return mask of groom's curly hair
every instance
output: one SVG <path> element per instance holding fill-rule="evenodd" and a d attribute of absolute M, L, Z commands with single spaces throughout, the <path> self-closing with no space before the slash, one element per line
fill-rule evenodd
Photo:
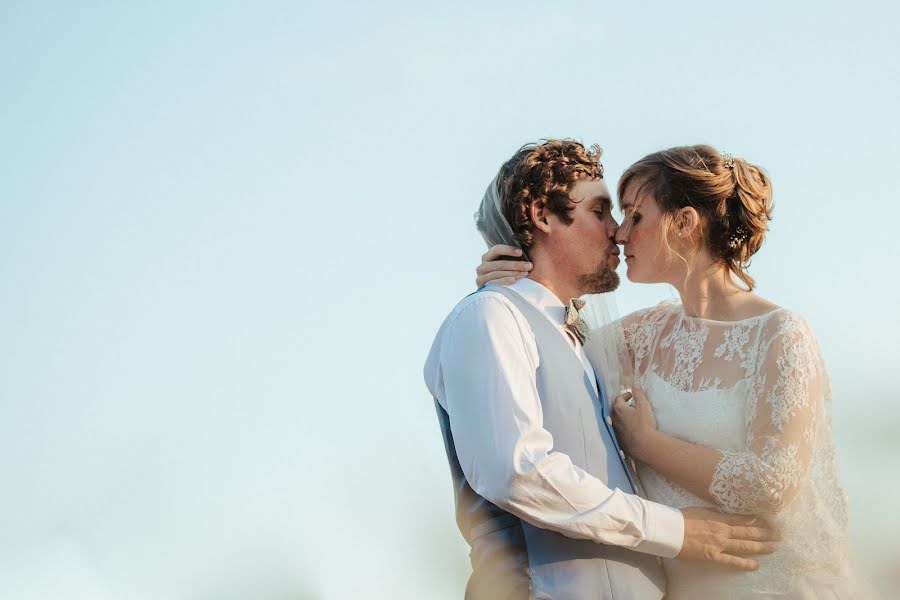
<path fill-rule="evenodd" d="M 557 215 L 562 222 L 568 225 L 574 221 L 571 215 L 574 205 L 569 195 L 572 188 L 577 181 L 584 179 L 592 180 L 603 177 L 603 167 L 599 160 L 602 152 L 599 146 L 595 145 L 588 149 L 580 142 L 569 139 L 560 139 L 527 144 L 518 150 L 501 168 L 498 181 L 502 210 L 513 231 L 514 237 L 525 251 L 534 245 L 532 222 L 529 207 L 534 202 L 538 202 Z"/>

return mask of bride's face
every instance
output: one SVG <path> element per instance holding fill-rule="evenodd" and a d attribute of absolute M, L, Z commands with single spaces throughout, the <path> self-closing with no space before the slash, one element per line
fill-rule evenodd
<path fill-rule="evenodd" d="M 624 215 L 622 223 L 616 234 L 616 242 L 623 246 L 627 270 L 627 276 L 630 281 L 637 283 L 656 283 L 669 281 L 671 263 L 667 246 L 664 242 L 665 221 L 664 216 L 657 203 L 649 193 L 643 192 L 639 194 L 640 181 L 627 185 L 619 202 Z"/>

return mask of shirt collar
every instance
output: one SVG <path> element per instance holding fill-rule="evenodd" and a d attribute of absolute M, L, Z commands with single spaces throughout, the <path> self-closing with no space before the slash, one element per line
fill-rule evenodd
<path fill-rule="evenodd" d="M 547 314 L 551 321 L 560 326 L 564 325 L 566 306 L 560 301 L 558 297 L 547 288 L 541 284 L 533 280 L 526 277 L 518 280 L 508 287 L 513 290 L 528 302 L 540 310 Z"/>

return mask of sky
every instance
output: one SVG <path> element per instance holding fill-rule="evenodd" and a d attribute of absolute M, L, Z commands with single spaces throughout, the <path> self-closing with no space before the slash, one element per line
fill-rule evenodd
<path fill-rule="evenodd" d="M 0 481 L 0 595 L 21 600 L 298 600 L 342 598 L 460 598 L 468 572 L 466 547 L 454 525 L 449 471 L 422 367 L 437 327 L 456 302 L 474 289 L 474 269 L 485 249 L 471 218 L 497 167 L 525 142 L 563 136 L 601 145 L 610 184 L 630 163 L 657 149 L 705 142 L 764 167 L 774 182 L 775 209 L 770 236 L 750 267 L 761 295 L 804 314 L 815 330 L 832 373 L 838 458 L 851 503 L 851 542 L 864 571 L 887 593 L 900 587 L 900 526 L 884 498 L 898 497 L 898 393 L 890 378 L 895 368 L 898 198 L 892 181 L 900 156 L 898 8 L 889 2 L 645 2 L 165 2 L 145 3 L 0 2 Z M 622 314 L 673 296 L 670 288 L 624 284 L 616 297 Z"/>

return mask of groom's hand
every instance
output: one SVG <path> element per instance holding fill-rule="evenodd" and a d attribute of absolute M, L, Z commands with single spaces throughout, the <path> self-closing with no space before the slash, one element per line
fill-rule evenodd
<path fill-rule="evenodd" d="M 682 509 L 685 520 L 685 537 L 682 549 L 676 558 L 681 559 L 713 562 L 737 569 L 751 571 L 758 569 L 758 561 L 745 556 L 750 555 L 770 554 L 775 551 L 781 536 L 779 532 L 770 527 L 762 518 L 721 513 L 717 511 L 698 507 L 691 507 Z"/>

